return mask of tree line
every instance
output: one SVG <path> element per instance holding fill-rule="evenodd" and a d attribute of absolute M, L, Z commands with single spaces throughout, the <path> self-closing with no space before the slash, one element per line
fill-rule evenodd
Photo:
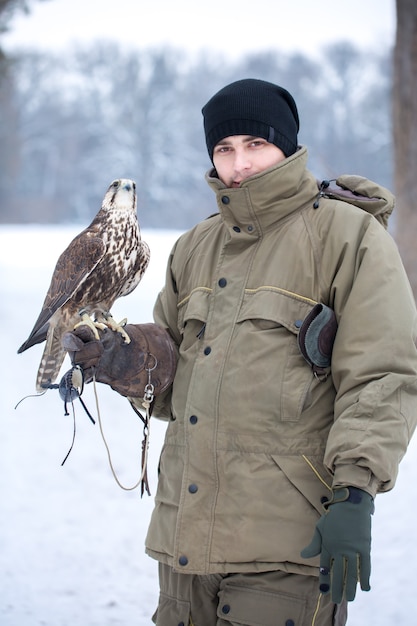
<path fill-rule="evenodd" d="M 202 55 L 193 58 L 176 49 L 131 50 L 110 42 L 100 42 L 87 47 L 71 48 L 61 55 L 25 50 L 16 55 L 6 76 L 0 83 L 0 223 L 88 223 L 97 211 L 107 186 L 114 178 L 127 177 L 136 180 L 138 193 L 138 213 L 142 226 L 185 229 L 216 211 L 214 198 L 203 178 L 211 165 L 206 150 L 202 122 L 201 108 L 213 93 L 229 82 L 246 77 L 255 77 L 281 84 L 294 95 L 299 109 L 301 122 L 299 142 L 309 148 L 309 169 L 319 178 L 333 178 L 342 173 L 357 173 L 392 188 L 393 170 L 391 120 L 391 53 L 359 50 L 349 43 L 341 42 L 322 49 L 317 57 L 277 52 L 252 54 L 233 62 L 222 57 Z"/>

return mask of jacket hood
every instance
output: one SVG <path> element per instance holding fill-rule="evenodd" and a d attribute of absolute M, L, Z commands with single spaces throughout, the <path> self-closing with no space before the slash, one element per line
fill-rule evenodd
<path fill-rule="evenodd" d="M 395 205 L 395 197 L 389 190 L 374 182 L 360 176 L 350 175 L 342 175 L 337 178 L 335 182 L 338 187 L 336 188 L 329 186 L 322 193 L 323 196 L 347 202 L 362 209 L 371 214 L 386 228 L 388 228 L 388 221 Z"/>

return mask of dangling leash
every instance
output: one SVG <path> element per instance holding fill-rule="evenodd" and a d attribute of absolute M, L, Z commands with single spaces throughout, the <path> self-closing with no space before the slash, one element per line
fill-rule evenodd
<path fill-rule="evenodd" d="M 153 405 L 155 388 L 152 382 L 151 372 L 156 369 L 158 362 L 156 358 L 153 354 L 149 353 L 147 355 L 153 359 L 153 366 L 144 368 L 148 376 L 148 381 L 144 389 L 144 395 L 142 399 L 142 405 L 145 410 L 145 415 L 144 417 L 130 399 L 131 406 L 134 411 L 140 418 L 144 425 L 143 430 L 143 434 L 141 460 L 141 474 L 138 480 L 133 486 L 129 487 L 124 486 L 120 481 L 117 475 L 112 462 L 110 450 L 104 434 L 100 411 L 95 376 L 93 379 L 95 398 L 99 425 L 101 434 L 107 453 L 109 464 L 114 478 L 119 487 L 126 491 L 134 491 L 140 484 L 141 488 L 141 496 L 142 498 L 145 490 L 151 496 L 147 473 L 147 467 L 150 431 L 150 421 Z"/>

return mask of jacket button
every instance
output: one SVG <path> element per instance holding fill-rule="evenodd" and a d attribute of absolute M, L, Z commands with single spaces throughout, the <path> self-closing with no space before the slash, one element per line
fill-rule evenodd
<path fill-rule="evenodd" d="M 207 346 L 204 350 L 204 354 L 207 355 L 209 355 L 211 352 L 211 347 Z"/>
<path fill-rule="evenodd" d="M 241 231 L 240 227 L 236 226 L 233 226 L 233 230 L 238 233 L 242 232 Z"/>
<path fill-rule="evenodd" d="M 198 419 L 199 418 L 195 415 L 191 415 L 193 416 L 190 416 L 189 420 L 192 425 L 195 425 L 197 423 Z"/>
<path fill-rule="evenodd" d="M 294 326 L 297 328 L 300 328 L 302 326 L 303 320 L 297 320 L 294 322 Z"/>
<path fill-rule="evenodd" d="M 186 566 L 188 563 L 188 558 L 185 556 L 180 556 L 179 560 L 179 564 L 182 566 Z"/>
<path fill-rule="evenodd" d="M 289 620 L 286 620 L 285 625 L 286 626 L 295 626 L 295 622 L 291 619 L 287 619 Z"/>
<path fill-rule="evenodd" d="M 230 202 L 230 198 L 227 196 L 222 196 L 221 200 L 223 204 L 229 204 Z"/>
<path fill-rule="evenodd" d="M 224 278 L 220 278 L 218 282 L 218 285 L 222 288 L 224 288 L 226 286 L 227 282 L 228 281 Z"/>
<path fill-rule="evenodd" d="M 230 605 L 226 604 L 222 606 L 222 610 L 221 608 L 223 614 L 227 614 L 229 613 L 231 609 Z"/>
<path fill-rule="evenodd" d="M 195 484 L 190 484 L 188 488 L 189 492 L 193 494 L 197 492 L 198 490 L 198 486 Z"/>
<path fill-rule="evenodd" d="M 251 225 L 250 224 L 247 228 L 248 232 L 252 232 L 254 229 L 255 228 Z"/>

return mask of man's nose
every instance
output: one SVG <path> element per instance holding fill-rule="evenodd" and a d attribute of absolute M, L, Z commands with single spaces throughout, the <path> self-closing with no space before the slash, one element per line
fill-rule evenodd
<path fill-rule="evenodd" d="M 245 150 L 241 150 L 237 149 L 236 151 L 235 149 L 234 168 L 236 171 L 240 171 L 250 169 L 251 165 L 250 157 Z"/>

